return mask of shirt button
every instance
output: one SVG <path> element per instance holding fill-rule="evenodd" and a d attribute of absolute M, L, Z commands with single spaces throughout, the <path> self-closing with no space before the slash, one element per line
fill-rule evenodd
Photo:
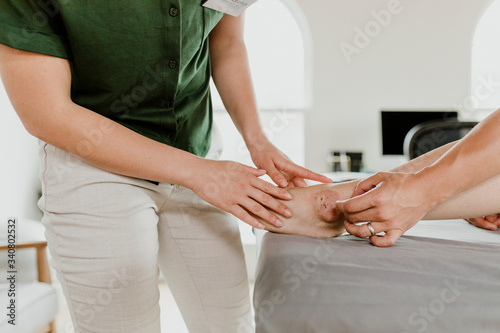
<path fill-rule="evenodd" d="M 178 15 L 179 11 L 177 8 L 173 7 L 171 7 L 169 11 L 170 16 L 175 17 Z"/>
<path fill-rule="evenodd" d="M 165 109 L 168 109 L 172 107 L 172 102 L 168 101 L 164 103 L 163 106 Z"/>
<path fill-rule="evenodd" d="M 175 69 L 177 66 L 177 61 L 173 60 L 172 59 L 169 63 L 169 67 L 172 69 Z"/>

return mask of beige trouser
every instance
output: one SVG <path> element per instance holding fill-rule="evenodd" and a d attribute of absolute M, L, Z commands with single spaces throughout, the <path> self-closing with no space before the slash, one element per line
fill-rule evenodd
<path fill-rule="evenodd" d="M 241 242 L 236 220 L 226 213 L 204 202 L 189 189 L 169 184 L 155 185 L 146 181 L 110 173 L 89 165 L 62 150 L 41 142 L 42 171 L 43 194 L 39 204 L 45 214 L 43 220 L 52 260 L 69 306 L 75 332 L 160 333 L 160 317 L 158 279 L 158 265 L 170 287 L 190 332 L 223 333 L 247 332 L 251 314 L 246 270 Z M 208 157 L 214 158 L 217 153 L 212 151 Z"/>

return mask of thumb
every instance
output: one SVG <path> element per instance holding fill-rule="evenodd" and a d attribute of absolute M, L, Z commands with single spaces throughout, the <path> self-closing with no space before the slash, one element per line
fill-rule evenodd
<path fill-rule="evenodd" d="M 496 221 L 498 217 L 498 216 L 496 213 L 495 215 L 491 215 L 483 217 L 489 222 L 493 222 L 492 223 Z"/>
<path fill-rule="evenodd" d="M 243 165 L 244 168 L 249 172 L 258 177 L 262 176 L 266 174 L 266 170 L 254 168 L 249 166 Z"/>
<path fill-rule="evenodd" d="M 353 197 L 355 197 L 361 195 L 371 190 L 377 186 L 381 181 L 383 177 L 381 173 L 378 173 L 365 179 L 360 181 L 357 185 L 355 191 L 354 190 Z"/>
<path fill-rule="evenodd" d="M 404 231 L 399 229 L 395 229 L 391 230 L 388 230 L 385 235 L 380 237 L 380 236 L 375 235 L 370 237 L 370 240 L 372 244 L 378 247 L 388 247 L 393 246 L 402 235 L 403 235 Z"/>
<path fill-rule="evenodd" d="M 288 186 L 288 182 L 283 174 L 273 166 L 268 168 L 268 172 L 267 173 L 275 183 L 279 186 L 283 188 Z"/>
<path fill-rule="evenodd" d="M 349 199 L 345 200 L 340 200 L 336 201 L 336 209 L 337 209 L 342 213 L 346 213 L 346 205 L 349 200 Z"/>

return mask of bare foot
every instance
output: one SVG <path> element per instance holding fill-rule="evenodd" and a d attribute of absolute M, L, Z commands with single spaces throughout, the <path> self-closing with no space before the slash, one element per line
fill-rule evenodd
<path fill-rule="evenodd" d="M 351 198 L 357 182 L 348 182 L 350 183 L 332 184 L 324 184 L 311 186 L 300 188 L 286 188 L 293 197 L 291 201 L 281 201 L 292 210 L 293 216 L 289 218 L 279 216 L 285 224 L 280 229 L 265 222 L 266 230 L 278 233 L 305 235 L 318 238 L 325 238 L 338 237 L 345 231 L 344 224 L 344 217 L 336 208 L 336 201 Z"/>

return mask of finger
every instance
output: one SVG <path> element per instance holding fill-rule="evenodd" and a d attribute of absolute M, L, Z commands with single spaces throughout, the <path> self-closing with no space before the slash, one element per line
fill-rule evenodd
<path fill-rule="evenodd" d="M 495 215 L 489 215 L 484 217 L 484 219 L 485 219 L 489 222 L 494 223 L 498 218 L 498 214 L 493 214 Z"/>
<path fill-rule="evenodd" d="M 394 245 L 397 241 L 403 234 L 403 230 L 399 229 L 391 229 L 393 230 L 388 230 L 384 236 L 377 236 L 377 235 L 370 237 L 370 242 L 371 240 L 372 244 L 378 247 L 388 247 Z"/>
<path fill-rule="evenodd" d="M 241 164 L 245 169 L 254 175 L 258 177 L 262 176 L 266 174 L 266 170 L 261 169 L 257 169 L 246 165 Z"/>
<path fill-rule="evenodd" d="M 288 186 L 288 182 L 282 172 L 281 172 L 277 169 L 276 168 L 273 163 L 271 163 L 266 167 L 267 173 L 274 183 L 281 187 L 285 187 Z"/>
<path fill-rule="evenodd" d="M 361 212 L 352 213 L 345 215 L 345 217 L 349 222 L 354 223 L 369 222 L 367 221 L 376 222 L 382 222 L 386 220 L 382 218 L 381 214 L 379 213 L 380 209 L 378 208 L 371 208 Z"/>
<path fill-rule="evenodd" d="M 500 214 L 497 215 L 497 220 L 493 222 L 496 226 L 500 226 Z"/>
<path fill-rule="evenodd" d="M 356 213 L 361 212 L 376 206 L 373 201 L 373 199 L 377 193 L 373 191 L 365 193 L 361 195 L 350 199 L 338 201 L 336 202 L 336 206 L 339 211 L 343 213 L 347 216 L 347 215 Z"/>
<path fill-rule="evenodd" d="M 289 186 L 300 187 L 307 187 L 308 185 L 306 181 L 302 178 L 298 177 L 294 177 L 291 181 L 290 183 L 289 181 Z"/>
<path fill-rule="evenodd" d="M 479 217 L 480 218 L 470 219 L 472 221 L 471 223 L 476 226 L 484 229 L 496 231 L 498 228 L 497 224 L 494 223 L 495 219 L 492 221 L 491 220 L 491 216 L 486 216 L 485 218 Z"/>
<path fill-rule="evenodd" d="M 297 165 L 293 162 L 289 162 L 284 165 L 283 164 L 282 170 L 287 173 L 294 176 L 295 177 L 317 181 L 323 183 L 331 183 L 334 181 L 329 178 Z"/>
<path fill-rule="evenodd" d="M 273 225 L 279 228 L 279 227 L 283 226 L 283 222 L 274 214 L 272 213 L 258 202 L 250 198 L 246 198 L 239 204 L 244 208 L 250 213 L 260 218 L 264 221 Z"/>
<path fill-rule="evenodd" d="M 240 169 L 238 168 L 242 168 L 246 171 L 258 177 L 262 176 L 266 174 L 266 170 L 260 169 L 243 164 L 235 162 L 231 162 L 233 163 L 228 163 L 225 168 L 229 171 L 234 171 Z"/>
<path fill-rule="evenodd" d="M 371 190 L 375 187 L 381 182 L 383 173 L 378 173 L 365 179 L 360 181 L 357 185 L 354 194 L 353 192 L 353 197 L 361 195 Z"/>
<path fill-rule="evenodd" d="M 263 220 L 259 217 L 250 213 L 249 213 L 252 217 L 256 219 L 261 223 L 264 225 L 264 229 L 269 231 L 278 232 L 279 232 L 280 228 L 281 227 L 277 227 Z"/>
<path fill-rule="evenodd" d="M 284 200 L 290 200 L 293 198 L 291 194 L 289 192 L 282 188 L 277 187 L 270 183 L 261 179 L 258 179 L 258 178 L 251 181 L 251 185 L 256 188 L 277 198 Z"/>
<path fill-rule="evenodd" d="M 248 224 L 253 227 L 257 228 L 258 229 L 265 229 L 265 226 L 254 217 L 250 215 L 247 211 L 239 206 L 236 205 L 231 209 L 227 211 L 242 221 Z"/>
<path fill-rule="evenodd" d="M 491 230 L 495 231 L 499 228 L 495 224 L 490 222 L 484 218 L 480 217 L 477 218 L 470 218 L 465 220 L 469 222 L 469 223 L 477 227 L 489 230 Z"/>
<path fill-rule="evenodd" d="M 255 189 L 249 196 L 262 205 L 269 208 L 285 217 L 292 217 L 292 211 L 284 204 L 280 202 L 273 197 L 264 192 Z"/>
<path fill-rule="evenodd" d="M 357 237 L 364 238 L 372 236 L 367 224 L 355 224 L 348 222 L 350 221 L 345 221 L 344 224 L 345 227 L 347 232 Z M 371 224 L 372 228 L 374 229 L 375 233 L 378 233 L 383 231 L 379 225 L 375 224 Z"/>

